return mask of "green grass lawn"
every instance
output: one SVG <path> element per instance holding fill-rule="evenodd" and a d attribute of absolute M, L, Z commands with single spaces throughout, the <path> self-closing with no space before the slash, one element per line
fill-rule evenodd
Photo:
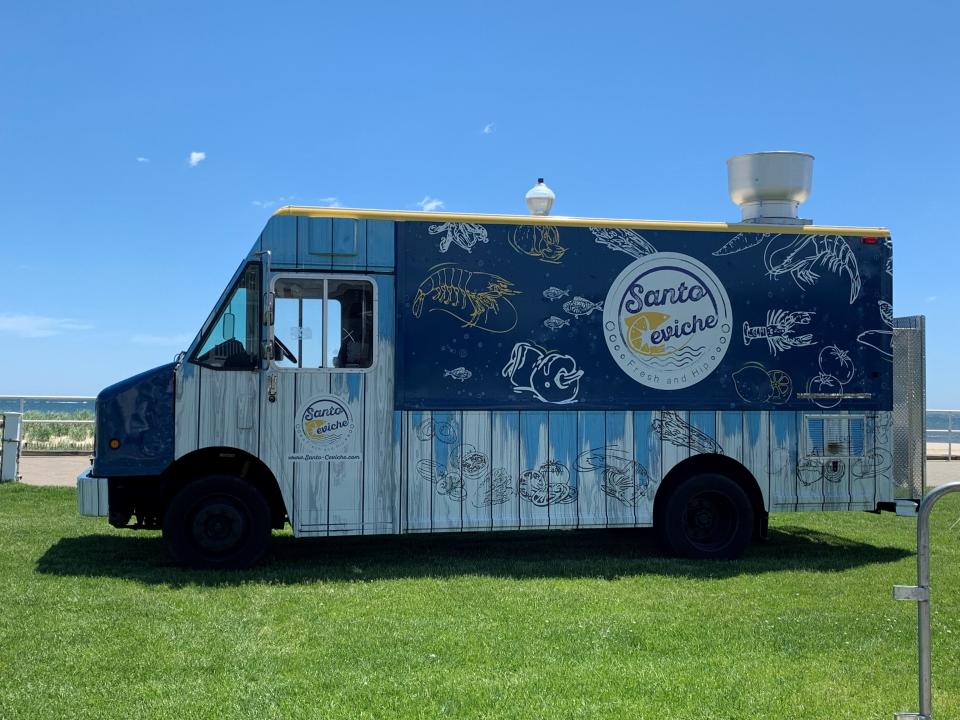
<path fill-rule="evenodd" d="M 770 539 L 736 562 L 707 563 L 660 558 L 647 532 L 425 536 L 299 541 L 277 537 L 269 564 L 241 573 L 195 573 L 171 566 L 158 534 L 112 530 L 103 519 L 77 517 L 73 490 L 0 485 L 0 718 L 436 718 L 890 718 L 895 710 L 916 710 L 915 604 L 891 600 L 891 585 L 915 583 L 915 520 L 861 513 L 777 515 L 772 518 Z M 960 497 L 944 499 L 933 516 L 934 707 L 937 718 L 960 717 L 960 525 Z"/>

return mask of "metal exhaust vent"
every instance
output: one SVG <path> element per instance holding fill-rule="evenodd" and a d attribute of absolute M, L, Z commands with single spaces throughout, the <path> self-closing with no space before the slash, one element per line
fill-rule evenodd
<path fill-rule="evenodd" d="M 728 189 L 731 200 L 741 208 L 743 223 L 798 225 L 810 224 L 811 220 L 798 218 L 799 205 L 809 197 L 811 191 L 813 156 L 805 153 L 786 151 L 773 151 L 738 155 L 727 160 L 728 176 Z"/>

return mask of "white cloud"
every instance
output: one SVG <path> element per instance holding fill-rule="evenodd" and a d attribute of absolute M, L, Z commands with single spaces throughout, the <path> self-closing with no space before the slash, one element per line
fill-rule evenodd
<path fill-rule="evenodd" d="M 495 123 L 491 122 L 485 125 L 482 129 L 482 134 L 487 135 L 491 135 L 494 131 Z"/>
<path fill-rule="evenodd" d="M 426 212 L 436 212 L 444 209 L 444 202 L 441 200 L 427 195 L 421 200 L 415 204 L 422 210 Z"/>
<path fill-rule="evenodd" d="M 89 330 L 94 326 L 73 319 L 65 318 L 57 318 L 25 314 L 0 313 L 0 333 L 7 333 L 26 338 L 33 338 L 48 337 L 65 333 Z"/>
<path fill-rule="evenodd" d="M 933 302 L 937 300 L 937 296 L 935 295 L 930 295 L 932 296 L 927 296 L 926 301 L 929 302 Z"/>
<path fill-rule="evenodd" d="M 321 198 L 318 200 L 318 204 L 323 207 L 338 208 L 343 207 L 338 198 L 333 196 L 329 197 Z"/>
<path fill-rule="evenodd" d="M 186 334 L 174 335 L 141 335 L 135 335 L 130 339 L 134 344 L 154 346 L 160 346 L 182 348 L 186 347 L 192 339 L 192 336 Z"/>
<path fill-rule="evenodd" d="M 255 200 L 251 201 L 252 205 L 262 208 L 269 208 L 277 206 L 290 204 L 295 198 L 295 196 L 280 196 L 276 199 L 268 200 Z"/>
<path fill-rule="evenodd" d="M 150 159 L 146 157 L 140 156 L 139 155 L 136 159 L 137 164 L 138 163 L 149 163 Z"/>
<path fill-rule="evenodd" d="M 202 151 L 192 151 L 189 156 L 188 162 L 191 167 L 195 167 L 201 162 L 206 159 L 206 153 Z"/>

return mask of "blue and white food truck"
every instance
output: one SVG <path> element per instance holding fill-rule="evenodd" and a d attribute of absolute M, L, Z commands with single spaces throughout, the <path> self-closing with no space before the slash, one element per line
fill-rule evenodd
<path fill-rule="evenodd" d="M 78 481 L 81 513 L 107 516 L 114 527 L 160 528 L 178 562 L 201 567 L 245 567 L 263 556 L 272 530 L 290 524 L 296 537 L 499 530 L 653 527 L 668 552 L 703 558 L 736 557 L 753 538 L 764 538 L 771 511 L 892 509 L 897 499 L 894 412 L 896 351 L 890 235 L 882 228 L 818 227 L 796 217 L 810 184 L 812 157 L 797 153 L 758 153 L 729 160 L 731 195 L 744 212 L 741 224 L 587 219 L 548 216 L 553 194 L 541 183 L 528 194 L 531 216 L 450 214 L 286 207 L 271 216 L 189 348 L 178 360 L 107 387 L 97 398 L 95 458 Z"/>

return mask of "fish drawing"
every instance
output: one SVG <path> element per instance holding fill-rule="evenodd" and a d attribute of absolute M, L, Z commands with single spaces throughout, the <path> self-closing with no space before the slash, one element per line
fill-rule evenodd
<path fill-rule="evenodd" d="M 565 296 L 569 296 L 569 292 L 553 286 L 543 291 L 542 295 L 546 300 L 554 301 Z"/>
<path fill-rule="evenodd" d="M 839 235 L 796 235 L 792 241 L 778 234 L 767 245 L 764 252 L 764 262 L 769 276 L 775 278 L 785 274 L 789 275 L 800 289 L 816 284 L 819 276 L 813 269 L 821 265 L 833 272 L 846 274 L 850 282 L 850 305 L 856 300 L 860 293 L 861 281 L 856 258 L 846 239 Z"/>
<path fill-rule="evenodd" d="M 887 329 L 874 329 L 861 332 L 856 339 L 859 343 L 878 351 L 888 360 L 893 360 L 892 342 L 893 338 L 893 312 L 892 305 L 886 301 L 880 300 L 878 304 L 881 319 Z"/>
<path fill-rule="evenodd" d="M 662 411 L 661 416 L 651 422 L 652 431 L 663 440 L 671 443 L 679 447 L 685 447 L 696 453 L 708 453 L 723 454 L 723 450 L 715 440 L 683 420 L 677 412 L 671 411 Z"/>
<path fill-rule="evenodd" d="M 568 469 L 560 463 L 553 461 L 541 464 L 537 469 L 527 470 L 521 473 L 519 483 L 519 493 L 522 498 L 539 507 L 545 507 L 551 505 L 575 503 L 577 496 L 577 487 L 570 483 L 570 474 Z"/>
<path fill-rule="evenodd" d="M 603 311 L 603 301 L 595 303 L 580 296 L 576 296 L 571 300 L 565 302 L 562 307 L 565 312 L 577 318 L 591 315 L 594 310 Z"/>
<path fill-rule="evenodd" d="M 797 335 L 793 334 L 797 326 L 808 325 L 813 317 L 813 312 L 774 310 L 768 310 L 765 325 L 751 326 L 745 321 L 743 325 L 743 340 L 745 345 L 749 345 L 753 339 L 765 339 L 772 355 L 776 355 L 778 351 L 783 351 L 797 347 L 803 347 L 815 344 L 812 334 Z"/>
<path fill-rule="evenodd" d="M 439 246 L 440 253 L 446 253 L 451 244 L 455 244 L 468 252 L 479 242 L 487 243 L 489 241 L 486 228 L 479 224 L 465 223 L 445 223 L 428 226 L 428 232 L 432 235 L 443 234 Z"/>
<path fill-rule="evenodd" d="M 551 316 L 545 320 L 544 319 L 543 325 L 549 329 L 553 330 L 557 330 L 562 327 L 570 325 L 570 319 L 563 319 L 556 316 Z"/>
<path fill-rule="evenodd" d="M 553 404 L 567 404 L 575 402 L 579 389 L 579 383 L 584 373 L 578 367 L 574 358 L 552 351 L 547 351 L 525 342 L 519 342 L 512 349 L 510 358 L 500 373 L 509 379 L 516 393 L 529 393 L 542 402 Z"/>
<path fill-rule="evenodd" d="M 640 258 L 658 251 L 644 238 L 632 229 L 626 228 L 611 228 L 589 227 L 590 231 L 594 235 L 596 242 L 605 245 L 614 250 L 623 252 L 636 258 Z"/>
<path fill-rule="evenodd" d="M 430 273 L 420 284 L 412 303 L 411 310 L 414 317 L 421 317 L 425 304 L 430 301 L 429 311 L 441 311 L 451 315 L 461 321 L 464 328 L 475 328 L 494 333 L 507 333 L 517 325 L 517 312 L 509 297 L 520 294 L 513 283 L 498 275 L 484 272 L 470 272 L 450 262 L 432 267 Z"/>
<path fill-rule="evenodd" d="M 508 235 L 508 242 L 517 252 L 553 264 L 558 264 L 567 250 L 560 245 L 559 229 L 555 226 L 541 225 L 519 225 Z"/>
<path fill-rule="evenodd" d="M 464 367 L 460 366 L 452 370 L 444 370 L 444 377 L 450 377 L 458 381 L 462 382 L 472 377 L 472 372 Z"/>

